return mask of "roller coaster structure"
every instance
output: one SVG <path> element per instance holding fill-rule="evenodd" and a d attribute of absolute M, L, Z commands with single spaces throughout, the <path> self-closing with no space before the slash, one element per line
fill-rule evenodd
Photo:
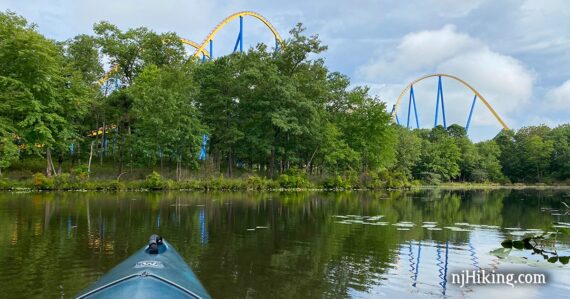
<path fill-rule="evenodd" d="M 213 40 L 216 34 L 226 25 L 233 20 L 239 18 L 240 22 L 240 31 L 234 47 L 234 52 L 237 50 L 238 44 L 240 48 L 240 52 L 243 52 L 243 20 L 245 16 L 250 16 L 255 18 L 262 22 L 273 34 L 275 38 L 276 42 L 276 48 L 284 48 L 284 43 L 278 32 L 272 24 L 264 17 L 260 14 L 255 12 L 249 11 L 243 11 L 232 14 L 219 23 L 209 34 L 203 41 L 194 54 L 194 57 L 198 58 L 200 54 L 205 48 L 208 44 L 210 48 L 210 53 L 214 52 L 213 51 Z M 211 55 L 209 59 L 212 59 Z"/>
<path fill-rule="evenodd" d="M 450 78 L 462 84 L 474 93 L 474 96 L 465 128 L 468 132 L 477 98 L 483 103 L 505 130 L 509 130 L 509 128 L 506 124 L 491 106 L 487 100 L 473 87 L 459 77 L 442 73 L 438 74 L 432 74 L 421 77 L 413 81 L 405 87 L 398 97 L 396 102 L 392 110 L 392 121 L 400 125 L 400 121 L 397 115 L 398 109 L 405 94 L 409 92 L 409 103 L 408 107 L 406 127 L 410 129 L 411 110 L 413 106 L 416 123 L 416 127 L 419 128 L 419 122 L 414 91 L 414 85 L 423 80 L 436 77 L 438 78 L 438 87 L 434 127 L 438 125 L 439 109 L 440 103 L 441 101 L 441 111 L 443 120 L 443 124 L 447 129 L 447 123 L 445 111 L 444 97 L 443 92 L 442 77 Z"/>
<path fill-rule="evenodd" d="M 98 81 L 98 85 L 102 85 L 117 71 L 118 71 L 119 66 L 117 65 L 113 65 L 109 71 L 101 78 Z M 195 42 L 187 39 L 181 38 L 180 41 L 184 44 L 188 45 L 196 49 L 197 49 L 201 46 Z M 206 50 L 202 49 L 200 52 L 207 58 L 210 58 L 210 53 Z"/>
<path fill-rule="evenodd" d="M 275 38 L 275 50 L 284 49 L 285 45 L 277 30 L 275 28 L 265 17 L 258 13 L 250 11 L 241 11 L 233 14 L 227 17 L 218 24 L 208 35 L 201 44 L 199 44 L 190 40 L 182 38 L 179 40 L 183 43 L 196 49 L 192 56 L 195 58 L 199 58 L 200 54 L 202 54 L 202 61 L 213 60 L 213 42 L 214 38 L 219 31 L 229 23 L 235 19 L 239 19 L 240 25 L 240 29 L 233 51 L 236 52 L 239 45 L 239 51 L 243 53 L 243 44 L 244 28 L 243 30 L 244 17 L 248 16 L 253 17 L 259 20 L 271 31 Z M 114 73 L 118 71 L 119 67 L 118 65 L 113 65 L 109 71 L 101 78 L 97 82 L 100 86 L 106 83 Z M 207 46 L 209 46 L 209 50 L 205 50 Z"/>
<path fill-rule="evenodd" d="M 442 77 L 450 78 L 462 84 L 474 93 L 474 96 L 465 128 L 469 130 L 473 113 L 478 98 L 482 102 L 497 120 L 504 129 L 509 130 L 509 128 L 488 102 L 476 89 L 457 76 L 441 73 L 423 76 L 413 81 L 405 87 L 398 97 L 396 102 L 392 110 L 392 121 L 400 124 L 397 113 L 403 97 L 409 90 L 409 104 L 408 106 L 406 128 L 410 128 L 411 110 L 413 106 L 416 125 L 419 129 L 419 121 L 414 90 L 414 85 L 426 79 L 438 77 L 438 87 L 434 127 L 438 125 L 440 101 L 441 103 L 441 111 L 443 122 L 443 126 L 447 128 L 447 123 L 442 82 Z M 243 11 L 232 14 L 221 21 L 207 36 L 200 44 L 187 39 L 181 38 L 181 42 L 195 49 L 192 57 L 198 59 L 202 54 L 202 62 L 214 60 L 214 53 L 213 42 L 217 33 L 229 23 L 235 19 L 239 19 L 239 31 L 233 51 L 238 51 L 243 52 L 244 22 L 244 17 L 249 16 L 258 19 L 271 31 L 275 38 L 275 50 L 284 49 L 285 45 L 277 30 L 265 17 L 258 13 L 250 11 Z M 98 85 L 104 85 L 118 69 L 119 65 L 114 65 L 102 78 L 98 80 Z M 209 50 L 205 49 L 209 46 Z"/>

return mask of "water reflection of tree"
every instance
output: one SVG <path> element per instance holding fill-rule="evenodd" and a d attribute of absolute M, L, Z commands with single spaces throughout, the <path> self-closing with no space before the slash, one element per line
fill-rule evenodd
<path fill-rule="evenodd" d="M 340 193 L 62 193 L 0 195 L 0 263 L 6 266 L 6 272 L 26 278 L 23 283 L 15 284 L 0 280 L 0 289 L 25 294 L 31 289 L 46 297 L 71 295 L 91 282 L 142 246 L 150 234 L 157 232 L 172 242 L 195 270 L 214 297 L 241 296 L 254 292 L 261 297 L 305 295 L 319 297 L 348 297 L 350 290 L 367 291 L 370 286 L 382 282 L 381 277 L 397 259 L 399 247 L 412 241 L 426 240 L 442 244 L 449 240 L 454 243 L 468 243 L 469 232 L 429 231 L 421 227 L 423 221 L 435 221 L 440 226 L 453 226 L 457 222 L 537 228 L 548 226 L 552 220 L 539 209 L 543 206 L 555 207 L 561 198 L 555 193 L 542 192 L 542 199 L 535 193 L 503 190 L 495 191 L 468 191 L 423 190 L 418 192 Z M 389 222 L 410 221 L 417 224 L 408 231 L 398 231 L 392 226 L 349 225 L 336 223 L 335 215 L 385 215 L 381 220 Z"/>

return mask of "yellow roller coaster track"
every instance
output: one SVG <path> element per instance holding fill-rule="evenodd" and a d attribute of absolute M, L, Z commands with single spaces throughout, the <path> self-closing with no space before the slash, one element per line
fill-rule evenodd
<path fill-rule="evenodd" d="M 406 86 L 406 88 L 402 91 L 397 100 L 393 110 L 392 117 L 392 121 L 395 122 L 396 115 L 400 104 L 403 97 L 410 89 L 414 85 L 419 82 L 425 79 L 433 77 L 445 77 L 453 79 L 461 83 L 472 91 L 476 95 L 478 99 L 482 101 L 483 103 L 493 115 L 502 126 L 505 130 L 510 130 L 506 124 L 496 112 L 490 105 L 484 97 L 474 88 L 466 82 L 460 78 L 452 75 L 441 73 L 443 74 L 432 74 L 421 77 L 415 80 Z"/>
<path fill-rule="evenodd" d="M 112 75 L 116 72 L 118 71 L 119 66 L 117 65 L 113 65 L 109 71 L 101 78 L 96 82 L 100 85 L 103 85 L 110 77 Z M 196 49 L 200 47 L 196 42 L 187 39 L 181 38 L 180 37 L 180 41 L 184 44 L 188 45 Z M 204 49 L 203 49 L 198 53 L 202 53 L 209 59 L 210 55 L 208 51 Z"/>
<path fill-rule="evenodd" d="M 206 47 L 210 40 L 212 40 L 218 32 L 220 30 L 227 24 L 233 20 L 240 17 L 247 16 L 255 17 L 268 27 L 269 30 L 271 31 L 282 48 L 286 47 L 285 46 L 283 41 L 279 34 L 272 24 L 264 17 L 256 12 L 248 11 L 241 11 L 243 12 L 238 12 L 231 15 L 226 18 L 217 25 L 204 40 L 200 46 L 199 46 L 194 54 L 194 57 L 198 57 L 203 51 Z"/>

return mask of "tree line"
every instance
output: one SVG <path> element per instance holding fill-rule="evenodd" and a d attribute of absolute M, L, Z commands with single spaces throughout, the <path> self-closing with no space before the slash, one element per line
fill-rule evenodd
<path fill-rule="evenodd" d="M 175 33 L 157 33 L 143 27 L 125 30 L 106 22 L 95 23 L 92 35 L 79 35 L 62 43 L 43 37 L 34 25 L 12 12 L 0 13 L 0 171 L 14 167 L 26 160 L 44 160 L 44 174 L 51 176 L 96 163 L 112 165 L 118 176 L 133 168 L 176 169 L 175 180 L 184 179 L 182 169 L 200 170 L 210 164 L 218 172 L 230 177 L 249 172 L 270 178 L 285 174 L 350 180 L 353 185 L 372 180 L 393 181 L 395 186 L 421 180 L 425 182 L 462 181 L 524 182 L 569 179 L 570 131 L 567 125 L 553 129 L 543 126 L 502 132 L 493 140 L 473 144 L 461 126 L 410 131 L 393 124 L 385 103 L 370 94 L 367 87 L 353 87 L 347 76 L 328 69 L 321 54 L 327 49 L 316 36 L 307 36 L 301 23 L 292 29 L 283 49 L 277 50 L 261 44 L 243 53 L 235 53 L 205 62 L 194 60 Z M 206 163 L 197 160 L 204 136 L 208 135 Z M 102 86 L 96 83 L 112 65 L 113 69 Z"/>
<path fill-rule="evenodd" d="M 465 128 L 454 124 L 446 128 L 441 126 L 431 129 L 421 129 L 412 131 L 402 128 L 398 129 L 397 159 L 392 171 L 400 172 L 407 180 L 422 180 L 423 182 L 434 183 L 453 181 L 511 183 L 534 183 L 539 182 L 550 183 L 568 181 L 570 177 L 570 125 L 565 124 L 552 129 L 544 125 L 524 127 L 516 131 L 512 130 L 503 130 L 491 140 L 474 143 L 467 137 Z"/>

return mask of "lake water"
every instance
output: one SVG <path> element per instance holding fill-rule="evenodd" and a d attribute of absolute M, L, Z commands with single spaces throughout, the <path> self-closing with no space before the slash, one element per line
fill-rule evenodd
<path fill-rule="evenodd" d="M 79 193 L 0 193 L 0 298 L 71 297 L 146 244 L 150 234 L 159 233 L 174 246 L 192 268 L 213 298 L 376 298 L 389 296 L 393 298 L 496 298 L 570 298 L 570 267 L 560 262 L 550 263 L 541 255 L 528 250 L 501 250 L 501 241 L 511 238 L 517 240 L 525 236 L 561 230 L 570 223 L 570 215 L 561 202 L 570 203 L 570 189 L 541 190 L 450 191 L 437 189 L 404 192 L 300 193 Z M 504 286 L 474 285 L 462 287 L 451 283 L 451 274 L 476 269 L 546 274 L 546 284 L 538 286 Z M 558 233 L 548 241 L 548 249 L 557 251 L 559 256 L 570 255 L 570 236 Z"/>

